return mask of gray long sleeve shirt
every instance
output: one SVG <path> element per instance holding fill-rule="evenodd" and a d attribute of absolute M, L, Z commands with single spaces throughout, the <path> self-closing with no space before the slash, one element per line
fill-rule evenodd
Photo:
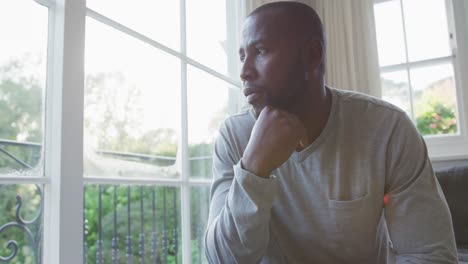
<path fill-rule="evenodd" d="M 328 121 L 320 136 L 309 146 L 300 152 L 294 152 L 289 159 L 273 172 L 269 179 L 262 178 L 242 169 L 240 163 L 256 119 L 251 110 L 228 118 L 221 128 L 215 146 L 209 222 L 205 236 L 206 254 L 211 263 L 387 263 L 457 263 L 454 235 L 450 214 L 442 192 L 431 167 L 424 141 L 404 112 L 393 106 L 380 100 L 360 94 L 333 89 L 329 89 L 332 95 L 332 106 Z M 384 204 L 384 194 L 389 200 Z"/>

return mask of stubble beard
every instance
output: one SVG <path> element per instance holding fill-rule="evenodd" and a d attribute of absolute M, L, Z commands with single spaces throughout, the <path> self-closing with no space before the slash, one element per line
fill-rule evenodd
<path fill-rule="evenodd" d="M 307 80 L 305 80 L 305 76 L 302 74 L 295 74 L 291 76 L 290 80 L 283 86 L 281 90 L 285 91 L 279 95 L 266 94 L 266 104 L 271 106 L 295 114 L 296 110 L 302 103 L 305 98 L 307 89 Z"/>

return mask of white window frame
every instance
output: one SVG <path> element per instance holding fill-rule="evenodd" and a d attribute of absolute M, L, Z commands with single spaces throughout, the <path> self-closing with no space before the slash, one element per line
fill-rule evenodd
<path fill-rule="evenodd" d="M 210 187 L 211 179 L 190 179 L 188 144 L 187 87 L 187 66 L 190 65 L 239 88 L 239 93 L 230 89 L 229 94 L 232 98 L 229 103 L 229 111 L 238 111 L 242 105 L 240 98 L 240 89 L 242 85 L 238 77 L 239 68 L 237 49 L 239 30 L 238 23 L 241 9 L 241 5 L 232 1 L 226 1 L 227 14 L 228 62 L 228 76 L 221 73 L 187 56 L 186 26 L 186 0 L 180 0 L 180 51 L 176 51 L 86 7 L 86 0 L 31 0 L 49 8 L 48 48 L 47 53 L 47 72 L 44 143 L 43 153 L 44 157 L 44 177 L 18 177 L 14 175 L 1 175 L 0 184 L 39 184 L 44 186 L 44 205 L 42 261 L 48 264 L 58 264 L 62 263 L 77 264 L 84 264 L 83 245 L 83 187 L 87 184 L 126 184 L 135 185 L 148 184 L 160 186 L 172 186 L 180 188 L 181 199 L 182 263 L 191 263 L 191 249 L 190 188 L 200 186 Z M 83 170 L 84 88 L 85 28 L 87 16 L 110 27 L 178 58 L 181 62 L 181 136 L 178 143 L 181 148 L 177 158 L 181 179 L 120 178 L 84 177 Z"/>
<path fill-rule="evenodd" d="M 84 69 L 85 1 L 58 0 L 56 1 L 47 1 L 50 9 L 49 14 L 49 32 L 46 101 L 45 142 L 44 146 L 45 168 L 44 166 L 45 178 L 50 179 L 50 184 L 44 186 L 44 223 L 43 262 L 55 264 L 62 263 L 83 263 L 83 120 L 84 84 Z"/>
<path fill-rule="evenodd" d="M 84 184 L 108 184 L 113 185 L 126 184 L 133 185 L 148 184 L 162 186 L 172 186 L 180 188 L 181 197 L 181 206 L 182 256 L 182 263 L 191 263 L 191 246 L 190 189 L 193 187 L 209 187 L 211 184 L 211 179 L 190 179 L 190 170 L 188 144 L 187 74 L 187 66 L 190 65 L 230 84 L 239 88 L 243 86 L 240 81 L 229 76 L 236 76 L 238 56 L 236 52 L 232 49 L 228 49 L 228 71 L 229 77 L 187 56 L 186 24 L 186 0 L 180 0 L 180 51 L 175 50 L 119 23 L 91 9 L 86 8 L 86 16 L 91 18 L 111 28 L 134 38 L 171 55 L 177 58 L 181 61 L 181 122 L 180 127 L 181 135 L 178 143 L 182 150 L 177 155 L 178 164 L 178 169 L 181 173 L 181 178 L 177 179 L 155 179 L 132 177 L 131 179 L 119 177 L 104 177 L 86 176 L 84 179 Z M 230 90 L 229 95 L 233 97 L 228 108 L 235 112 L 239 110 L 238 100 L 235 96 L 235 92 Z M 231 38 L 230 43 L 237 43 L 237 34 L 231 30 L 236 28 L 228 25 L 228 39 Z M 236 20 L 236 9 L 232 14 L 228 12 L 228 18 L 233 25 Z M 232 6 L 226 1 L 227 9 Z"/>
<path fill-rule="evenodd" d="M 452 55 L 442 58 L 421 62 L 429 65 L 436 64 L 443 61 L 449 61 L 453 62 L 456 87 L 457 107 L 458 134 L 454 135 L 433 135 L 424 137 L 428 148 L 429 156 L 432 161 L 440 161 L 462 159 L 468 159 L 468 153 L 468 92 L 463 89 L 468 83 L 468 76 L 462 72 L 468 72 L 468 35 L 467 31 L 468 27 L 468 20 L 466 16 L 468 9 L 468 3 L 463 0 L 445 0 L 447 9 L 447 16 L 449 31 L 454 35 L 451 41 L 452 49 Z M 414 63 L 405 63 L 400 65 L 380 67 L 381 73 L 386 71 L 398 69 L 406 69 Z M 374 0 L 374 3 L 380 3 L 395 0 Z"/>
<path fill-rule="evenodd" d="M 44 160 L 44 170 L 43 175 L 23 177 L 19 177 L 15 175 L 1 175 L 0 184 L 37 184 L 44 186 L 43 199 L 43 224 L 42 262 L 54 264 L 65 263 L 83 263 L 83 212 L 83 175 L 82 171 L 83 149 L 83 113 L 84 77 L 83 73 L 84 65 L 84 27 L 85 1 L 61 0 L 33 0 L 49 9 L 48 15 L 47 74 L 45 110 L 45 123 L 43 156 Z"/>

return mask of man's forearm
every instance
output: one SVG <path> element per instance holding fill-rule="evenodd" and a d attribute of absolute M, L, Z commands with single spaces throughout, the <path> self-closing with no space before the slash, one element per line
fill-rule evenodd
<path fill-rule="evenodd" d="M 230 186 L 224 186 L 224 188 L 229 188 L 228 192 L 223 191 L 223 186 L 219 185 L 212 198 L 212 207 L 210 211 L 216 215 L 210 217 L 205 239 L 207 256 L 211 263 L 251 263 L 258 262 L 263 256 L 268 245 L 270 234 L 269 226 L 272 203 L 276 192 L 276 179 L 265 179 L 252 174 L 242 169 L 239 164 L 234 166 L 235 176 Z"/>

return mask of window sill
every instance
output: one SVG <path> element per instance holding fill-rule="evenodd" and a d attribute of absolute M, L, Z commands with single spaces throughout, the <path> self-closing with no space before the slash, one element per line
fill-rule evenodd
<path fill-rule="evenodd" d="M 443 161 L 464 159 L 468 159 L 468 139 L 466 136 L 456 135 L 454 136 L 438 136 L 426 137 L 425 140 L 427 145 L 429 157 L 430 157 L 431 161 Z"/>

